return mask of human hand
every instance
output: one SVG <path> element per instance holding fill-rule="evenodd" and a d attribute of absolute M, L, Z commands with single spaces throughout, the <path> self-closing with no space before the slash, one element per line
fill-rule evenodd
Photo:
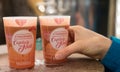
<path fill-rule="evenodd" d="M 86 55 L 95 59 L 102 59 L 105 55 L 109 48 L 111 44 L 112 43 L 110 39 L 99 34 L 83 27 L 79 26 L 71 26 L 69 30 L 70 32 L 69 38 L 70 40 L 68 41 L 72 43 L 70 44 L 66 47 L 60 50 L 56 53 L 55 58 L 59 60 L 59 59 L 63 59 L 74 53 L 80 53 Z"/>

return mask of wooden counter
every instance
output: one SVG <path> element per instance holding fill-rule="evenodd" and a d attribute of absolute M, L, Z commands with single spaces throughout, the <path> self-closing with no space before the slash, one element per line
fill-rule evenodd
<path fill-rule="evenodd" d="M 70 56 L 69 57 L 67 62 L 60 66 L 54 67 L 46 67 L 44 64 L 43 56 L 42 51 L 36 51 L 35 62 L 35 67 L 31 69 L 17 70 L 9 68 L 8 58 L 8 54 L 7 53 L 3 54 L 0 54 L 0 72 L 104 72 L 104 68 L 102 64 L 99 62 L 95 60 L 89 58 L 85 56 L 78 54 L 74 54 Z M 0 47 L 1 49 L 1 45 Z"/>

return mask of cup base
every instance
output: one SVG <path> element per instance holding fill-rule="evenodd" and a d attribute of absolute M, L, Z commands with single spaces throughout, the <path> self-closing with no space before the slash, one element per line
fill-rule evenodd
<path fill-rule="evenodd" d="M 35 67 L 33 66 L 28 66 L 24 67 L 23 65 L 23 67 L 19 67 L 18 65 L 18 67 L 10 66 L 10 68 L 19 70 L 20 68 L 20 70 L 23 69 L 31 69 Z"/>
<path fill-rule="evenodd" d="M 68 59 L 65 59 L 61 60 L 56 60 L 51 62 L 47 61 L 45 61 L 45 66 L 50 67 L 63 66 L 65 62 L 66 64 L 67 60 Z"/>

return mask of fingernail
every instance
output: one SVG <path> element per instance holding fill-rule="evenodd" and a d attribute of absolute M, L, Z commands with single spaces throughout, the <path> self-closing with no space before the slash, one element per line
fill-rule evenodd
<path fill-rule="evenodd" d="M 62 54 L 56 54 L 55 57 L 55 59 L 59 60 L 63 58 Z"/>

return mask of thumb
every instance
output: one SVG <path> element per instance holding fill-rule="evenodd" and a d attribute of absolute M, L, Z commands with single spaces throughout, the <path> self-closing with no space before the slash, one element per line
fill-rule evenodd
<path fill-rule="evenodd" d="M 60 60 L 65 58 L 74 53 L 78 52 L 84 48 L 80 45 L 84 45 L 81 43 L 83 42 L 77 41 L 68 46 L 62 49 L 57 51 L 55 55 L 55 59 Z"/>

